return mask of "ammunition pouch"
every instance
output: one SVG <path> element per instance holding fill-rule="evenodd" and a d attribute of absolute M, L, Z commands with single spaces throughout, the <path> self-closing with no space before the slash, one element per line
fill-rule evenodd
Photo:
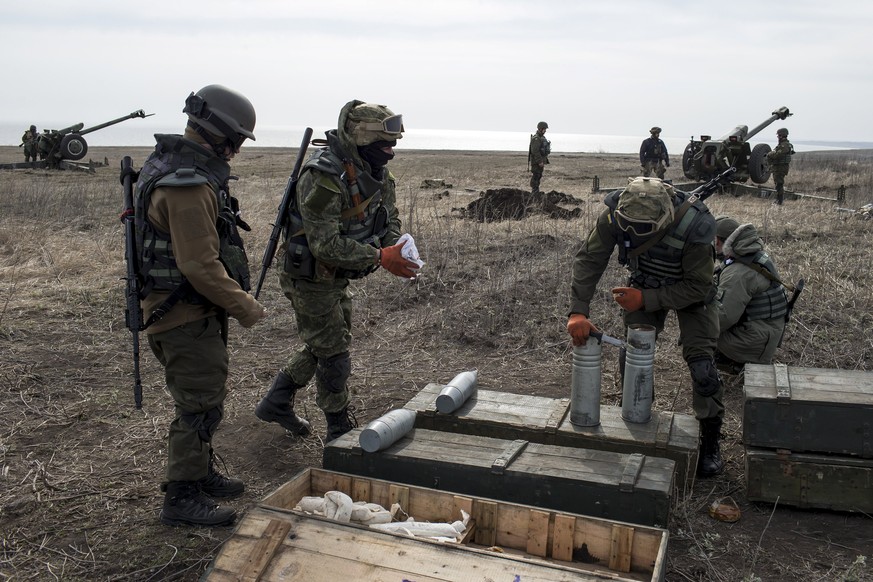
<path fill-rule="evenodd" d="M 680 279 L 670 278 L 664 278 L 662 279 L 649 274 L 639 272 L 629 277 L 627 285 L 643 289 L 656 289 L 672 285 L 678 283 Z"/>
<path fill-rule="evenodd" d="M 285 272 L 289 274 L 294 278 L 307 279 L 311 280 L 315 278 L 315 274 L 316 258 L 312 255 L 304 236 L 291 238 L 287 243 L 285 248 L 284 263 L 283 267 Z"/>

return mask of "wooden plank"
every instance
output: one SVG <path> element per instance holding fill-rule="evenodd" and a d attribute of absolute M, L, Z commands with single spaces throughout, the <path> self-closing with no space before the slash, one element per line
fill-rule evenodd
<path fill-rule="evenodd" d="M 370 479 L 356 478 L 352 480 L 352 489 L 350 495 L 351 498 L 355 500 L 367 500 L 371 498 L 370 489 Z"/>
<path fill-rule="evenodd" d="M 789 402 L 791 399 L 791 391 L 790 382 L 787 365 L 781 364 L 774 364 L 774 369 L 776 393 L 776 398 L 778 402 Z"/>
<path fill-rule="evenodd" d="M 401 508 L 410 508 L 409 497 L 409 488 L 404 486 L 396 485 L 391 485 L 389 488 L 389 507 L 395 504 L 399 504 Z"/>
<path fill-rule="evenodd" d="M 574 542 L 573 544 L 576 524 L 576 520 L 574 516 L 560 515 L 555 516 L 552 558 L 563 561 L 572 561 Z"/>
<path fill-rule="evenodd" d="M 549 512 L 537 510 L 529 510 L 528 514 L 529 516 L 528 522 L 526 551 L 530 554 L 542 557 L 546 557 L 548 552 L 549 526 L 551 515 Z"/>
<path fill-rule="evenodd" d="M 473 510 L 473 516 L 476 521 L 477 527 L 475 538 L 475 543 L 487 546 L 493 546 L 496 544 L 497 532 L 498 508 L 496 503 L 488 501 L 478 500 L 474 503 Z"/>
<path fill-rule="evenodd" d="M 789 365 L 788 371 L 793 401 L 806 401 L 827 402 L 837 404 L 842 403 L 866 406 L 873 406 L 873 371 L 794 367 Z M 771 365 L 746 364 L 744 372 L 744 392 L 746 399 L 754 398 L 775 399 L 775 371 Z"/>
<path fill-rule="evenodd" d="M 634 529 L 631 527 L 615 524 L 612 529 L 612 537 L 609 564 L 610 569 L 622 572 L 630 572 L 631 568 Z"/>
<path fill-rule="evenodd" d="M 275 554 L 290 531 L 291 525 L 290 521 L 271 519 L 261 538 L 255 543 L 248 557 L 241 564 L 240 580 L 244 582 L 253 582 L 258 581 Z"/>

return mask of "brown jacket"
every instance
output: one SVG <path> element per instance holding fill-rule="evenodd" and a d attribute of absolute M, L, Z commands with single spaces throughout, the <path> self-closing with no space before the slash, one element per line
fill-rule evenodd
<path fill-rule="evenodd" d="M 215 306 L 223 309 L 245 327 L 251 327 L 264 316 L 264 309 L 254 297 L 245 291 L 227 273 L 219 258 L 219 238 L 216 226 L 218 207 L 216 197 L 208 185 L 191 187 L 159 188 L 154 190 L 148 213 L 149 219 L 155 228 L 169 233 L 178 267 L 199 294 L 205 297 L 212 305 L 194 305 L 181 301 L 174 306 L 165 317 L 151 325 L 146 331 L 151 334 L 157 333 L 216 314 Z M 142 301 L 145 320 L 164 301 L 167 293 L 153 292 Z"/>

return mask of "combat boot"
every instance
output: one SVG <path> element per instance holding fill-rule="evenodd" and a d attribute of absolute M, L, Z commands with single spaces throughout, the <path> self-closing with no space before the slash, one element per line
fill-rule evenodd
<path fill-rule="evenodd" d="M 327 442 L 330 442 L 357 427 L 358 425 L 352 408 L 347 406 L 339 412 L 333 413 L 325 412 L 325 416 L 327 423 Z"/>
<path fill-rule="evenodd" d="M 704 419 L 699 421 L 701 434 L 697 472 L 698 476 L 703 478 L 715 476 L 721 474 L 725 467 L 725 462 L 721 459 L 719 439 L 722 422 L 721 418 L 717 418 Z"/>
<path fill-rule="evenodd" d="M 212 527 L 229 525 L 233 523 L 236 517 L 236 512 L 233 508 L 222 507 L 199 489 L 197 482 L 193 481 L 171 481 L 161 486 L 165 494 L 164 504 L 160 514 L 160 520 L 163 524 L 173 526 L 188 525 Z"/>
<path fill-rule="evenodd" d="M 289 434 L 303 436 L 310 434 L 311 427 L 308 421 L 296 415 L 294 411 L 294 395 L 302 386 L 295 384 L 291 378 L 284 371 L 280 371 L 274 380 L 270 389 L 263 399 L 256 406 L 255 413 L 258 418 L 266 422 L 276 422 L 287 430 Z"/>
<path fill-rule="evenodd" d="M 210 448 L 210 456 L 207 476 L 197 481 L 198 486 L 202 492 L 211 497 L 218 498 L 232 498 L 241 495 L 245 490 L 245 486 L 243 481 L 239 479 L 225 476 L 216 469 L 215 464 L 216 459 L 221 460 Z"/>

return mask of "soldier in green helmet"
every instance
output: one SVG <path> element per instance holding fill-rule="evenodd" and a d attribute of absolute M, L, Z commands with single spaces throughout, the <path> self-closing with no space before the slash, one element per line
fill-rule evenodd
<path fill-rule="evenodd" d="M 545 134 L 548 128 L 548 124 L 544 121 L 540 121 L 537 125 L 537 132 L 531 136 L 529 147 L 529 165 L 531 174 L 530 185 L 532 194 L 536 194 L 540 193 L 540 185 L 545 165 L 549 163 L 550 148 L 551 146 L 550 141 L 545 138 Z"/>
<path fill-rule="evenodd" d="M 659 179 L 663 179 L 666 172 L 666 168 L 670 166 L 669 156 L 666 145 L 660 138 L 661 128 L 656 126 L 650 129 L 650 137 L 643 140 L 641 144 L 639 156 L 643 177 L 649 177 L 654 172 Z"/>
<path fill-rule="evenodd" d="M 692 406 L 701 428 L 701 436 L 698 474 L 703 477 L 717 475 L 724 470 L 718 439 L 724 413 L 722 383 L 715 366 L 714 357 L 718 335 L 718 314 L 714 304 L 715 290 L 713 282 L 715 221 L 704 202 L 689 201 L 686 193 L 677 191 L 657 178 L 639 177 L 631 180 L 625 189 L 612 191 L 604 200 L 606 207 L 574 259 L 567 330 L 574 345 L 583 345 L 596 328 L 589 319 L 591 299 L 614 251 L 618 248 L 618 262 L 630 271 L 627 286 L 612 289 L 613 299 L 622 307 L 625 325 L 642 324 L 654 326 L 658 333 L 663 330 L 669 311 L 676 313 L 682 339 L 682 355 L 689 368 L 692 382 Z"/>
<path fill-rule="evenodd" d="M 405 257 L 399 213 L 396 204 L 395 179 L 386 166 L 394 156 L 394 147 L 404 131 L 402 117 L 383 105 L 354 100 L 347 103 L 340 111 L 337 128 L 326 132 L 327 146 L 315 151 L 303 167 L 286 221 L 283 268 L 279 275 L 280 286 L 295 311 L 298 336 L 303 344 L 279 371 L 267 393 L 255 408 L 255 415 L 265 422 L 276 422 L 292 435 L 305 435 L 311 432 L 310 423 L 294 412 L 295 394 L 315 378 L 316 404 L 325 415 L 328 442 L 351 430 L 356 424 L 350 405 L 348 383 L 352 366 L 350 354 L 352 315 L 350 280 L 368 276 L 381 267 L 393 275 L 407 279 L 415 278 L 419 264 Z"/>
<path fill-rule="evenodd" d="M 255 111 L 248 98 L 222 85 L 208 85 L 187 97 L 183 111 L 189 117 L 184 135 L 157 134 L 155 149 L 138 173 L 134 201 L 134 223 L 142 293 L 141 301 L 150 348 L 164 368 L 167 389 L 175 404 L 175 416 L 169 427 L 165 496 L 159 520 L 168 525 L 220 526 L 232 523 L 237 515 L 232 508 L 219 505 L 214 499 L 240 496 L 246 488 L 241 480 L 224 476 L 217 469 L 212 440 L 224 415 L 228 370 L 228 315 L 250 328 L 267 314 L 264 308 L 249 292 L 248 264 L 237 225 L 245 225 L 237 215 L 238 204 L 229 192 L 230 162 L 246 139 L 254 140 Z"/>
<path fill-rule="evenodd" d="M 26 162 L 37 161 L 38 157 L 38 143 L 39 135 L 35 125 L 31 125 L 23 134 L 21 140 L 22 142 L 20 147 L 23 147 L 25 159 Z"/>
<path fill-rule="evenodd" d="M 782 205 L 784 197 L 784 180 L 788 173 L 791 160 L 791 156 L 795 153 L 792 145 L 788 140 L 788 128 L 779 128 L 777 132 L 778 143 L 774 149 L 767 153 L 766 157 L 771 169 L 773 179 L 776 189 L 776 205 Z"/>

